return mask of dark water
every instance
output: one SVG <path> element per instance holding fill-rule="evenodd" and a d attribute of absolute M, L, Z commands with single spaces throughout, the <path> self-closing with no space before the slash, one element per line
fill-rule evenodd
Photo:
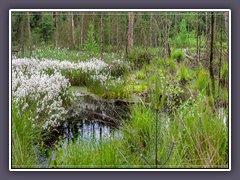
<path fill-rule="evenodd" d="M 75 141 L 79 138 L 86 140 L 91 140 L 93 139 L 97 141 L 101 140 L 103 138 L 108 138 L 112 136 L 116 137 L 120 136 L 117 130 L 122 126 L 120 125 L 130 117 L 129 103 L 122 100 L 109 100 L 101 99 L 89 94 L 79 93 L 76 101 L 72 105 L 72 106 L 69 110 L 67 119 L 58 127 L 55 131 L 51 132 L 51 136 L 49 136 L 45 143 L 49 147 L 53 147 L 53 145 L 57 143 L 60 139 L 68 141 Z"/>

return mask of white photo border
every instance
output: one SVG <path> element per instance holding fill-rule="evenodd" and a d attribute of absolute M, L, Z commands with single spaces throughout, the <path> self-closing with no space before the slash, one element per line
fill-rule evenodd
<path fill-rule="evenodd" d="M 9 171 L 231 171 L 231 9 L 10 9 L 9 12 Z M 11 31 L 12 27 L 11 22 L 11 18 L 12 12 L 40 12 L 45 12 L 89 12 L 118 12 L 116 11 L 123 12 L 152 12 L 150 11 L 157 12 L 174 12 L 172 11 L 181 12 L 191 12 L 189 11 L 196 12 L 229 12 L 229 36 L 228 40 L 229 47 L 228 45 L 229 53 L 229 63 L 228 67 L 229 71 L 229 100 L 228 104 L 229 109 L 228 132 L 229 141 L 228 143 L 229 147 L 228 148 L 229 154 L 228 168 L 189 168 L 190 169 L 184 168 L 150 169 L 145 169 L 141 168 L 137 169 L 133 168 L 124 169 L 92 168 L 77 168 L 79 169 L 63 168 L 56 169 L 48 168 L 42 168 L 20 169 L 12 168 L 12 153 L 11 144 L 12 144 L 11 140 L 12 136 L 11 137 L 12 117 L 12 87 L 11 89 L 12 81 L 12 46 Z"/>

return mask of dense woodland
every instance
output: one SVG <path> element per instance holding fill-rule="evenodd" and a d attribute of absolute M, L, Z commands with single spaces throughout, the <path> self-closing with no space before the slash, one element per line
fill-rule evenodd
<path fill-rule="evenodd" d="M 229 79 L 228 75 L 229 61 L 229 12 L 97 12 L 59 12 L 12 12 L 11 20 L 12 54 L 13 97 L 12 106 L 12 124 L 13 148 L 12 161 L 15 168 L 27 167 L 68 168 L 96 168 L 223 168 L 228 168 L 228 109 Z M 79 92 L 89 93 L 97 97 L 99 102 L 103 100 L 127 105 L 130 114 L 127 120 L 113 120 L 109 116 L 109 121 L 115 125 L 115 131 L 120 131 L 121 137 L 109 138 L 99 142 L 93 138 L 90 142 L 80 138 L 79 142 L 74 139 L 66 144 L 60 132 L 63 123 L 74 109 L 70 110 Z M 58 136 L 59 140 L 53 143 L 51 136 Z M 52 87 L 60 90 L 51 94 Z M 23 134 L 27 127 L 29 134 Z M 104 113 L 102 120 L 108 118 Z"/>

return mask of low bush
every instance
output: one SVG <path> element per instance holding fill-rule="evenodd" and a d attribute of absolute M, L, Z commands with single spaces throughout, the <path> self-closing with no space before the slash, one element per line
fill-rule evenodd
<path fill-rule="evenodd" d="M 172 55 L 172 59 L 178 60 L 177 61 L 178 63 L 182 61 L 184 57 L 185 57 L 184 52 L 181 51 L 181 50 L 177 50 L 173 52 Z"/>
<path fill-rule="evenodd" d="M 151 61 L 153 57 L 152 58 L 152 54 L 151 51 L 146 49 L 140 48 L 134 48 L 130 50 L 128 55 L 128 59 L 134 69 L 140 69 L 146 62 L 146 64 L 150 64 Z"/>

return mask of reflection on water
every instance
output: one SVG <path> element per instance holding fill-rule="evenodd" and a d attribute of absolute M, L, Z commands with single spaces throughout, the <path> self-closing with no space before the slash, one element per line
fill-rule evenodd
<path fill-rule="evenodd" d="M 93 120 L 83 119 L 84 120 L 80 120 L 77 122 L 76 123 L 72 122 L 71 123 L 67 121 L 64 124 L 63 132 L 63 136 L 64 140 L 68 141 L 71 140 L 73 141 L 79 139 L 77 138 L 81 138 L 81 140 L 86 140 L 91 141 L 89 140 L 99 141 L 102 139 L 111 138 L 109 137 L 114 136 L 114 138 L 119 137 L 121 136 L 117 128 L 110 125 L 97 120 Z"/>

